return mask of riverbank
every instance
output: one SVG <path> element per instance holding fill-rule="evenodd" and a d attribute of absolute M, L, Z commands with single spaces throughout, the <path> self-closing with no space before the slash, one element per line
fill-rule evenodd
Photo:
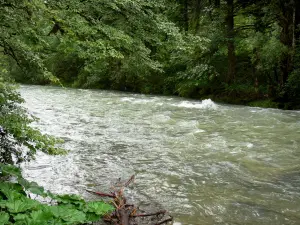
<path fill-rule="evenodd" d="M 253 107 L 270 108 L 274 108 L 288 110 L 296 110 L 300 109 L 300 100 L 292 101 L 288 101 L 288 99 L 283 97 L 277 97 L 269 98 L 266 92 L 267 87 L 261 87 L 259 92 L 251 86 L 243 86 L 243 88 L 236 88 L 234 89 L 229 87 L 225 88 L 221 88 L 222 84 L 218 89 L 213 87 L 209 89 L 195 89 L 181 93 L 176 92 L 175 90 L 171 91 L 165 91 L 165 89 L 158 89 L 154 90 L 148 89 L 135 89 L 123 87 L 115 88 L 105 87 L 104 85 L 94 86 L 96 85 L 88 86 L 81 86 L 77 84 L 71 84 L 65 83 L 60 85 L 70 88 L 92 90 L 105 90 L 118 91 L 126 93 L 131 93 L 151 95 L 170 96 L 184 97 L 185 98 L 195 100 L 201 100 L 210 99 L 217 103 L 221 103 L 228 104 L 249 106 Z M 57 84 L 48 84 L 42 83 L 43 86 L 52 85 L 57 86 Z"/>

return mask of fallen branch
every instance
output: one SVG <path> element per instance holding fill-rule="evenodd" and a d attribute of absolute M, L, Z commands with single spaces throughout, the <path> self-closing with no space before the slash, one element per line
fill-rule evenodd
<path fill-rule="evenodd" d="M 156 225 L 168 224 L 166 223 L 171 222 L 173 221 L 173 218 L 171 217 L 169 218 L 164 220 L 160 222 L 155 224 Z"/>
<path fill-rule="evenodd" d="M 124 184 L 124 187 L 128 187 L 130 183 L 132 183 L 134 181 L 135 177 L 133 174 L 128 181 Z"/>
<path fill-rule="evenodd" d="M 114 193 L 110 194 L 107 193 L 97 192 L 89 190 L 86 190 L 87 192 L 95 194 L 102 197 L 106 197 L 115 198 L 116 196 Z"/>
<path fill-rule="evenodd" d="M 104 219 L 105 222 L 116 225 L 136 225 L 141 223 L 137 223 L 136 219 L 151 218 L 152 222 L 155 218 L 157 221 L 156 225 L 168 224 L 169 222 L 174 221 L 172 217 L 166 218 L 167 212 L 166 210 L 162 210 L 157 212 L 151 213 L 140 213 L 140 210 L 132 204 L 127 204 L 127 200 L 124 194 L 124 188 L 127 187 L 134 181 L 135 177 L 133 174 L 126 182 L 117 184 L 116 185 L 113 192 L 109 193 L 98 192 L 89 190 L 85 190 L 88 192 L 102 197 L 106 197 L 113 198 L 112 204 L 116 207 L 115 211 L 109 215 L 105 216 Z M 162 220 L 163 218 L 167 219 Z M 115 188 L 118 187 L 118 189 Z"/>
<path fill-rule="evenodd" d="M 136 214 L 132 216 L 134 217 L 144 217 L 153 216 L 157 216 L 162 214 L 166 214 L 167 211 L 165 210 L 160 211 L 155 213 L 143 214 Z"/>

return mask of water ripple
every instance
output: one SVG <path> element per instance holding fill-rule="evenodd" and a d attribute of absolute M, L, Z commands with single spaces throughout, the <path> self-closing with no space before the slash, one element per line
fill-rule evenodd
<path fill-rule="evenodd" d="M 85 192 L 88 187 L 104 191 L 108 190 L 114 180 L 136 174 L 136 182 L 134 187 L 128 191 L 129 199 L 139 202 L 142 208 L 149 206 L 168 209 L 175 217 L 176 224 L 210 225 L 215 224 L 264 224 L 268 225 L 285 224 L 300 224 L 299 212 L 300 208 L 300 155 L 299 151 L 300 135 L 300 112 L 216 104 L 210 100 L 196 101 L 173 97 L 151 96 L 106 91 L 65 89 L 56 87 L 22 86 L 21 93 L 26 100 L 25 105 L 32 114 L 41 119 L 34 125 L 46 133 L 65 139 L 64 147 L 71 150 L 68 156 L 48 156 L 39 152 L 36 160 L 23 165 L 25 177 L 37 182 L 53 192 L 62 193 L 68 192 L 81 194 L 87 198 L 94 198 Z"/>

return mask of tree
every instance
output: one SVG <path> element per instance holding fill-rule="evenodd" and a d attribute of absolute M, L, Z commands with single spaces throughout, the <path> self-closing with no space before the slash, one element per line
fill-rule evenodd
<path fill-rule="evenodd" d="M 46 1 L 36 0 L 32 1 L 26 0 L 18 1 L 11 0 L 1 3 L 1 26 L 0 43 L 2 55 L 1 60 L 6 63 L 5 67 L 16 81 L 42 84 L 56 82 L 75 87 L 111 89 L 148 93 L 161 93 L 176 94 L 192 97 L 198 97 L 206 95 L 221 96 L 230 96 L 226 99 L 238 99 L 237 96 L 244 102 L 262 98 L 283 98 L 287 92 L 290 74 L 294 74 L 291 80 L 296 81 L 295 72 L 298 67 L 295 59 L 298 50 L 300 12 L 299 1 L 265 0 L 162 0 L 156 1 L 124 0 L 102 1 L 94 0 L 84 1 L 78 0 Z"/>
<path fill-rule="evenodd" d="M 280 39 L 281 43 L 285 46 L 287 47 L 287 51 L 282 55 L 280 66 L 281 72 L 281 76 L 280 83 L 281 87 L 283 87 L 287 81 L 289 75 L 293 69 L 292 60 L 294 52 L 295 44 L 295 32 L 296 26 L 295 22 L 296 8 L 295 1 L 293 0 L 286 1 L 280 0 L 278 0 L 274 2 L 274 7 L 278 13 L 278 23 L 281 28 Z"/>
<path fill-rule="evenodd" d="M 43 69 L 42 61 L 37 51 L 39 44 L 42 40 L 37 34 L 33 24 L 38 15 L 39 9 L 43 10 L 43 4 L 38 1 L 17 1 L 11 0 L 0 3 L 1 16 L 0 29 L 0 50 L 2 53 L 0 57 L 0 125 L 5 132 L 2 136 L 0 159 L 1 162 L 13 164 L 15 157 L 15 164 L 25 160 L 30 160 L 38 150 L 51 154 L 58 154 L 66 151 L 55 147 L 55 139 L 47 135 L 43 135 L 37 130 L 31 127 L 29 124 L 37 119 L 29 115 L 26 111 L 20 104 L 24 101 L 17 92 L 12 80 L 9 79 L 9 58 L 15 61 L 16 65 L 25 73 L 36 67 L 41 73 L 47 71 Z"/>
<path fill-rule="evenodd" d="M 235 9 L 233 0 L 226 0 L 226 14 L 225 18 L 227 31 L 227 36 L 226 34 L 227 40 L 228 60 L 228 72 L 226 80 L 226 82 L 230 84 L 231 83 L 235 81 L 236 73 L 236 64 L 235 45 L 234 43 L 235 39 L 234 20 L 234 9 Z"/>

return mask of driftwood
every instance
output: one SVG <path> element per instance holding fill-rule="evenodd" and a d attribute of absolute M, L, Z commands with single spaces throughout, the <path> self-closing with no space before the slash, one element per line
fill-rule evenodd
<path fill-rule="evenodd" d="M 134 180 L 134 174 L 129 180 L 124 183 L 119 184 L 114 187 L 114 191 L 108 193 L 98 192 L 89 190 L 85 190 L 91 193 L 97 195 L 101 197 L 105 197 L 112 198 L 112 202 L 115 207 L 114 212 L 104 217 L 104 221 L 110 224 L 117 225 L 138 225 L 137 218 L 141 219 L 144 218 L 151 218 L 150 221 L 156 221 L 151 225 L 160 225 L 167 224 L 173 221 L 173 218 L 168 214 L 166 210 L 162 210 L 157 212 L 151 213 L 140 213 L 140 210 L 132 204 L 127 204 L 127 200 L 124 194 L 124 189 L 130 185 Z"/>

